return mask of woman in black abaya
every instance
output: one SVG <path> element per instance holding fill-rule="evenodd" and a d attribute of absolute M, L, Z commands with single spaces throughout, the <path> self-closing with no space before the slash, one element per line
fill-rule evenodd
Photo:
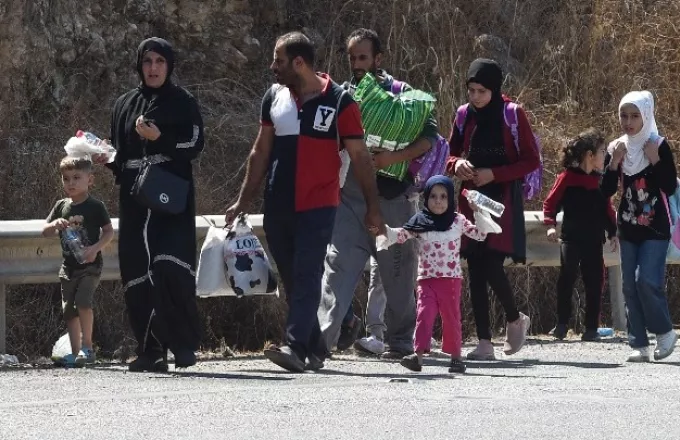
<path fill-rule="evenodd" d="M 139 45 L 137 57 L 137 68 L 141 81 L 139 86 L 118 98 L 112 111 L 111 141 L 117 152 L 114 162 L 106 165 L 114 172 L 120 191 L 119 254 L 121 275 L 130 323 L 138 344 L 137 351 L 138 358 L 130 364 L 130 371 L 167 371 L 167 348 L 174 353 L 176 367 L 187 367 L 195 364 L 200 335 L 195 289 L 196 247 L 194 190 L 191 161 L 203 150 L 203 124 L 196 100 L 184 89 L 172 83 L 170 79 L 174 65 L 174 51 L 168 42 L 159 38 L 149 38 Z M 153 164 L 190 182 L 190 189 L 186 209 L 178 215 L 164 215 L 150 209 L 140 203 L 130 194 L 143 157 Z"/>

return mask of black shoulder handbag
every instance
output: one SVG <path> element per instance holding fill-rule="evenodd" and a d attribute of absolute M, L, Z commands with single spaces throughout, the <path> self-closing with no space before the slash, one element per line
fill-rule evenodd
<path fill-rule="evenodd" d="M 182 213 L 186 210 L 190 186 L 190 182 L 160 167 L 159 164 L 153 164 L 145 156 L 140 165 L 139 172 L 132 187 L 131 193 L 137 202 L 145 206 L 154 212 L 169 215 L 174 215 Z"/>

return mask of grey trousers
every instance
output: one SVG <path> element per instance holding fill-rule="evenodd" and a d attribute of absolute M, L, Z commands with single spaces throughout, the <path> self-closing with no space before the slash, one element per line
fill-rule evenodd
<path fill-rule="evenodd" d="M 328 247 L 322 284 L 322 297 L 318 312 L 323 341 L 330 352 L 337 342 L 343 318 L 348 309 L 361 276 L 370 257 L 375 255 L 386 298 L 384 340 L 388 349 L 412 353 L 416 313 L 414 292 L 417 267 L 417 255 L 414 241 L 410 240 L 401 245 L 395 245 L 384 251 L 376 252 L 375 239 L 365 228 L 364 219 L 366 211 L 364 200 L 355 186 L 350 172 L 337 213 L 331 242 Z M 392 227 L 401 227 L 416 212 L 415 204 L 404 195 L 390 200 L 380 198 L 380 205 L 385 222 Z"/>
<path fill-rule="evenodd" d="M 387 329 L 384 316 L 387 303 L 387 297 L 381 279 L 377 259 L 371 255 L 370 262 L 370 274 L 365 322 L 367 332 L 371 335 L 383 340 L 386 329 Z M 414 210 L 419 211 L 423 205 L 419 195 L 415 194 L 410 199 L 415 206 Z M 413 275 L 418 275 L 416 270 Z"/>
<path fill-rule="evenodd" d="M 370 261 L 370 278 L 368 290 L 368 296 L 365 320 L 366 324 L 366 329 L 368 333 L 382 340 L 383 340 L 386 329 L 384 318 L 387 301 L 387 297 L 380 276 L 377 259 L 371 256 Z"/>

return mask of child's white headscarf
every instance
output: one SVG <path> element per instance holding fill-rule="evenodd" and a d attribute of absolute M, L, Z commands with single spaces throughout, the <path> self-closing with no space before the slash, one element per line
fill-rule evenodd
<path fill-rule="evenodd" d="M 644 144 L 651 138 L 654 140 L 658 138 L 658 130 L 654 115 L 654 100 L 652 94 L 648 91 L 632 91 L 625 95 L 621 100 L 619 106 L 619 114 L 623 106 L 627 104 L 635 105 L 639 109 L 643 122 L 643 126 L 640 132 L 633 136 L 625 135 L 610 144 L 608 149 L 610 154 L 612 154 L 617 141 L 621 141 L 625 142 L 627 150 L 624 160 L 622 162 L 622 169 L 625 175 L 634 175 L 645 169 L 650 163 L 644 152 Z"/>

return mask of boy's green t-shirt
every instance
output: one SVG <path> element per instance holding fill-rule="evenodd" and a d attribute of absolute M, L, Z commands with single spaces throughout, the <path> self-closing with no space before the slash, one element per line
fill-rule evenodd
<path fill-rule="evenodd" d="M 57 219 L 62 218 L 68 220 L 71 227 L 77 231 L 84 246 L 89 246 L 98 242 L 101 234 L 101 228 L 111 223 L 108 212 L 104 204 L 90 195 L 85 201 L 76 204 L 72 202 L 70 198 L 60 200 L 55 204 L 46 221 L 49 223 Z M 62 248 L 64 261 L 64 265 L 71 268 L 81 268 L 90 265 L 102 265 L 102 257 L 100 252 L 93 263 L 85 264 L 79 264 L 65 243 L 64 238 L 63 231 L 59 232 Z"/>

